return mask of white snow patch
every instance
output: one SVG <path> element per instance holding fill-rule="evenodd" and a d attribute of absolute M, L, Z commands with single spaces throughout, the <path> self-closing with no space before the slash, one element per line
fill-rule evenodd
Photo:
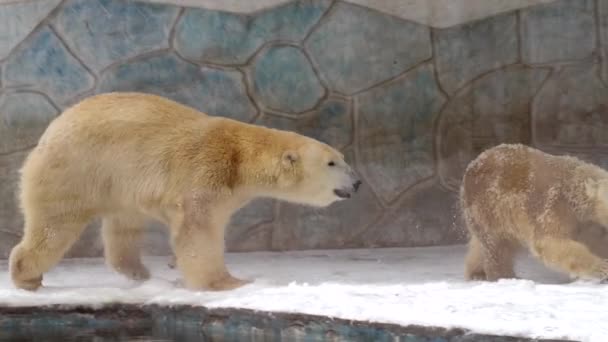
<path fill-rule="evenodd" d="M 179 285 L 177 272 L 166 267 L 168 258 L 145 258 L 154 276 L 151 280 L 141 283 L 128 281 L 105 266 L 102 259 L 73 259 L 64 261 L 45 276 L 44 287 L 35 293 L 15 289 L 9 279 L 5 260 L 0 263 L 0 306 L 23 306 L 57 304 L 80 304 L 96 306 L 106 303 L 191 304 L 212 308 L 231 307 L 270 311 L 293 312 L 405 325 L 414 324 L 433 326 L 466 328 L 479 333 L 541 338 L 569 339 L 587 342 L 605 341 L 608 336 L 608 285 L 580 281 L 569 283 L 567 278 L 546 269 L 527 256 L 518 262 L 518 275 L 528 280 L 508 280 L 492 283 L 463 281 L 464 246 L 423 248 L 355 250 L 272 253 L 268 252 L 229 254 L 227 258 L 229 268 L 235 276 L 256 280 L 251 284 L 233 291 L 223 292 L 195 292 L 184 289 Z"/>

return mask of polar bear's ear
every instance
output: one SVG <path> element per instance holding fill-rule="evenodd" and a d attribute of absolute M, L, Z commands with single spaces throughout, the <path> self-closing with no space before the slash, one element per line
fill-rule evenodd
<path fill-rule="evenodd" d="M 585 182 L 584 180 L 584 184 L 586 195 L 590 198 L 596 198 L 598 191 L 597 183 L 591 180 L 586 180 Z"/>
<path fill-rule="evenodd" d="M 282 159 L 282 165 L 287 168 L 287 167 L 291 167 L 298 161 L 299 157 L 298 153 L 296 151 L 290 150 L 286 150 L 288 151 L 283 152 Z"/>
<path fill-rule="evenodd" d="M 597 192 L 598 196 L 602 198 L 603 199 L 601 200 L 608 201 L 608 181 L 603 179 L 598 182 L 598 187 Z"/>
<path fill-rule="evenodd" d="M 608 202 L 608 180 L 602 180 L 597 181 L 593 180 L 587 180 L 585 183 L 585 188 L 587 196 L 594 199 L 600 200 L 603 202 Z"/>

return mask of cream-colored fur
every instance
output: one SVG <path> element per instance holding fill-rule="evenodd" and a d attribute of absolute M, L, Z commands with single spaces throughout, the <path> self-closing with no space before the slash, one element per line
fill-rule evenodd
<path fill-rule="evenodd" d="M 225 118 L 209 116 L 190 108 L 158 96 L 137 93 L 109 93 L 91 97 L 68 109 L 51 123 L 22 167 L 20 200 L 25 222 L 23 239 L 12 251 L 10 257 L 10 272 L 15 285 L 24 289 L 34 290 L 41 286 L 42 275 L 57 263 L 79 236 L 87 223 L 95 217 L 103 217 L 102 231 L 107 262 L 117 271 L 133 279 L 147 279 L 150 273 L 142 263 L 138 246 L 144 220 L 150 216 L 170 226 L 171 243 L 187 288 L 223 290 L 235 288 L 248 282 L 230 276 L 224 262 L 224 229 L 232 213 L 255 197 L 270 197 L 315 206 L 326 206 L 355 192 L 360 184 L 338 151 L 316 140 L 294 133 L 247 124 Z"/>
<path fill-rule="evenodd" d="M 465 266 L 466 279 L 494 280 L 514 277 L 513 258 L 520 248 L 527 248 L 547 266 L 567 274 L 574 278 L 599 279 L 605 281 L 608 277 L 608 261 L 591 251 L 598 250 L 598 245 L 589 243 L 589 239 L 593 234 L 579 231 L 594 224 L 608 231 L 608 172 L 596 166 L 568 156 L 554 156 L 523 145 L 500 145 L 484 152 L 468 165 L 461 188 L 460 199 L 465 221 L 471 236 Z"/>

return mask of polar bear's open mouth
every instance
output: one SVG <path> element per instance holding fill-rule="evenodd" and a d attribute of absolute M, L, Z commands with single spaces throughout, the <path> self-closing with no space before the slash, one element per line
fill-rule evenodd
<path fill-rule="evenodd" d="M 337 197 L 345 199 L 351 197 L 351 194 L 348 192 L 344 190 L 336 189 L 334 189 L 334 193 Z"/>

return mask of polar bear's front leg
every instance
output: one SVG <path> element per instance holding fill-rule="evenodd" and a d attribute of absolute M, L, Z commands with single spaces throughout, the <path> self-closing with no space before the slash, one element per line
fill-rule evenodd
<path fill-rule="evenodd" d="M 599 257 L 595 255 L 583 244 L 577 241 L 572 240 L 567 237 L 545 237 L 534 242 L 533 251 L 546 265 L 553 268 L 567 273 L 572 277 L 577 277 L 589 279 L 597 279 L 605 283 L 608 279 L 608 260 Z"/>
<path fill-rule="evenodd" d="M 238 279 L 234 277 L 228 272 L 224 259 L 224 236 L 223 231 L 224 227 L 215 227 L 208 225 L 191 225 L 185 224 L 180 227 L 176 227 L 177 229 L 172 240 L 173 247 L 176 258 L 176 265 L 182 275 L 186 287 L 193 290 L 230 290 L 239 287 L 248 283 L 248 281 Z"/>
<path fill-rule="evenodd" d="M 234 289 L 251 282 L 233 277 L 226 268 L 224 256 L 225 251 L 224 244 L 224 237 L 225 227 L 229 216 L 203 206 L 199 205 L 191 206 L 185 204 L 182 219 L 175 221 L 171 228 L 172 242 L 177 267 L 181 273 L 186 287 L 193 290 L 213 290 L 217 291 Z"/>

